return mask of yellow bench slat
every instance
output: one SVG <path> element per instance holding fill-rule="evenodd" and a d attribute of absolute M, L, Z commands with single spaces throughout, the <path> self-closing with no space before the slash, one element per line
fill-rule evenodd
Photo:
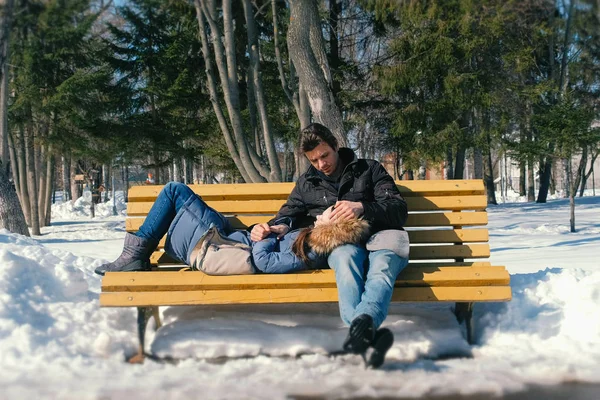
<path fill-rule="evenodd" d="M 408 231 L 409 239 L 411 244 L 438 243 L 455 243 L 478 242 L 487 242 L 489 239 L 489 234 L 487 229 L 458 229 L 454 230 L 430 230 Z M 164 248 L 166 237 L 163 237 L 159 243 L 158 249 Z"/>
<path fill-rule="evenodd" d="M 489 261 L 463 261 L 459 262 L 453 261 L 446 261 L 430 262 L 426 260 L 416 260 L 414 261 L 409 261 L 408 267 L 424 268 L 431 267 L 467 267 L 486 266 L 492 268 L 505 268 L 492 266 Z M 155 269 L 153 271 L 178 271 L 188 267 L 184 264 L 173 260 L 169 262 L 165 262 L 165 258 L 161 260 L 163 261 L 159 266 L 156 261 L 160 257 L 165 253 L 155 252 L 151 257 L 151 263 Z"/>
<path fill-rule="evenodd" d="M 483 180 L 423 180 L 421 181 L 418 180 L 414 181 L 395 181 L 401 193 L 404 197 L 419 196 L 444 196 L 467 195 L 486 195 L 485 188 Z"/>
<path fill-rule="evenodd" d="M 318 270 L 304 273 L 286 274 L 266 274 L 227 276 L 211 276 L 198 271 L 165 272 L 159 271 L 148 273 L 141 272 L 119 273 L 107 273 L 102 282 L 102 292 L 108 292 L 171 291 L 242 289 L 295 288 L 310 287 L 314 288 L 325 287 L 336 287 L 335 276 L 333 270 Z M 461 267 L 419 268 L 412 266 L 403 270 L 396 281 L 395 286 L 399 287 L 418 286 L 492 286 L 509 285 L 509 273 L 503 268 L 481 267 Z"/>
<path fill-rule="evenodd" d="M 406 198 L 408 209 L 412 211 L 462 210 L 484 210 L 487 206 L 487 197 L 482 195 L 466 196 L 412 197 Z M 237 201 L 233 200 L 213 201 L 209 200 L 205 202 L 211 207 L 224 214 L 276 214 L 286 200 L 267 200 Z M 129 202 L 127 208 L 127 214 L 131 216 L 140 216 L 147 215 L 154 202 Z"/>
<path fill-rule="evenodd" d="M 485 226 L 488 222 L 487 212 L 481 211 L 479 212 L 449 212 L 443 213 L 439 212 L 433 213 L 409 213 L 405 227 L 433 227 L 456 226 Z M 243 229 L 254 224 L 266 222 L 273 218 L 274 214 L 263 216 L 243 216 L 227 217 L 234 229 Z M 126 231 L 133 232 L 137 231 L 144 221 L 144 217 L 128 217 L 126 220 Z"/>
<path fill-rule="evenodd" d="M 437 245 L 411 246 L 409 257 L 412 260 L 443 259 L 470 258 L 486 258 L 490 256 L 490 248 L 488 244 L 467 244 L 463 245 Z"/>
<path fill-rule="evenodd" d="M 461 259 L 472 258 L 488 258 L 490 255 L 490 249 L 488 244 L 466 244 L 464 245 L 437 245 L 411 246 L 409 257 L 412 260 L 441 260 L 463 258 Z M 179 263 L 163 251 L 155 251 L 151 256 L 151 264 L 155 265 L 170 264 L 175 264 Z"/>
<path fill-rule="evenodd" d="M 100 305 L 105 307 L 160 306 L 191 305 L 248 304 L 303 303 L 338 302 L 337 288 L 301 288 L 287 289 L 227 290 L 213 290 L 166 292 L 104 292 L 100 294 Z M 507 286 L 475 286 L 473 287 L 410 287 L 396 288 L 393 293 L 392 301 L 407 301 L 418 302 L 437 301 L 460 302 L 510 301 L 511 297 L 511 288 Z"/>
<path fill-rule="evenodd" d="M 223 184 L 189 185 L 192 190 L 207 200 L 240 200 L 263 199 L 286 199 L 296 183 L 287 182 L 285 183 L 259 183 L 237 184 Z M 434 184 L 430 181 L 395 181 L 403 196 L 439 196 L 462 195 L 485 195 L 485 188 L 482 180 L 436 180 Z M 128 198 L 130 202 L 141 202 L 154 201 L 163 187 L 162 185 L 145 185 L 143 186 L 134 186 L 129 189 Z"/>

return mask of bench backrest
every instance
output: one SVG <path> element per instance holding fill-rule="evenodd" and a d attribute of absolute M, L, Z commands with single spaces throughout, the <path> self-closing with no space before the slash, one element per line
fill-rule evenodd
<path fill-rule="evenodd" d="M 409 215 L 406 226 L 411 242 L 410 261 L 414 263 L 453 265 L 490 265 L 485 260 L 490 254 L 486 207 L 487 201 L 483 180 L 436 180 L 434 181 L 397 181 L 398 188 L 408 203 Z M 190 185 L 191 189 L 198 194 L 213 208 L 228 216 L 233 226 L 241 229 L 256 223 L 265 222 L 272 218 L 284 203 L 295 183 L 262 183 L 260 184 L 224 184 Z M 162 187 L 158 185 L 132 187 L 129 191 L 129 201 L 127 209 L 126 229 L 130 232 L 137 232 Z M 159 246 L 159 251 L 153 255 L 152 260 L 155 264 L 166 264 L 174 262 L 160 252 L 164 244 L 164 237 Z"/>

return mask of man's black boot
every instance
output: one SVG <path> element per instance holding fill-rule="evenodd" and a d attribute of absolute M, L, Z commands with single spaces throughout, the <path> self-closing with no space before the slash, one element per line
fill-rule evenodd
<path fill-rule="evenodd" d="M 158 243 L 155 240 L 142 238 L 129 233 L 127 233 L 125 237 L 124 245 L 122 253 L 116 260 L 111 263 L 104 264 L 96 268 L 94 272 L 97 274 L 104 276 L 106 272 L 123 272 L 146 271 L 150 270 L 150 264 L 149 257 L 155 249 Z"/>
<path fill-rule="evenodd" d="M 355 354 L 363 354 L 372 343 L 375 335 L 375 329 L 372 317 L 366 314 L 361 314 L 353 320 L 350 326 L 348 335 L 343 344 L 343 349 L 347 352 Z"/>
<path fill-rule="evenodd" d="M 367 366 L 371 368 L 378 368 L 384 363 L 386 354 L 392 346 L 394 341 L 394 337 L 391 331 L 386 328 L 382 328 L 377 331 L 372 345 L 374 349 L 369 358 L 367 362 Z"/>

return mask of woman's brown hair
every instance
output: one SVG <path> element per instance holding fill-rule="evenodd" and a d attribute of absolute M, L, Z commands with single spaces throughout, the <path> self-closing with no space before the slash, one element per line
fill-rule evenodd
<path fill-rule="evenodd" d="M 309 250 L 308 240 L 310 236 L 312 229 L 310 228 L 305 228 L 300 231 L 298 235 L 294 241 L 292 247 L 292 252 L 306 264 L 308 264 L 309 260 L 307 254 Z"/>

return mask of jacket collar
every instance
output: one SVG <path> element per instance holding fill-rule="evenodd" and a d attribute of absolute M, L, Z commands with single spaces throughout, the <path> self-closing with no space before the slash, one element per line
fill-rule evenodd
<path fill-rule="evenodd" d="M 347 169 L 351 164 L 354 164 L 358 159 L 356 155 L 353 150 L 349 148 L 342 147 L 338 149 L 338 154 L 341 162 L 345 164 Z M 317 170 L 314 166 L 310 165 L 310 166 L 305 175 L 307 179 L 321 179 Z"/>

